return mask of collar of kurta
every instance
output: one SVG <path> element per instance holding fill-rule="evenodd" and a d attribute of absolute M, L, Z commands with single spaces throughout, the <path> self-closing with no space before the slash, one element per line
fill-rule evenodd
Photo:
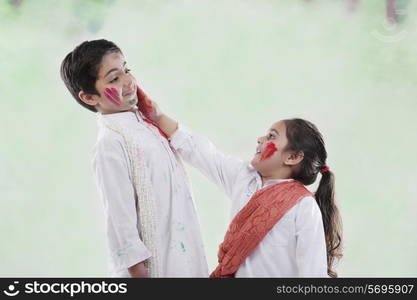
<path fill-rule="evenodd" d="M 263 184 L 262 188 L 264 188 L 271 185 L 276 183 L 285 182 L 294 181 L 294 179 L 272 179 L 267 181 Z"/>
<path fill-rule="evenodd" d="M 148 119 L 136 108 L 134 111 L 119 112 L 110 114 L 104 114 L 98 113 L 98 118 L 99 120 L 105 118 L 112 120 L 116 120 L 121 123 L 125 124 L 132 121 L 137 122 L 144 124 L 148 124 L 148 125 L 157 129 L 160 135 L 166 139 L 168 139 L 167 135 L 161 130 L 157 124 L 152 121 Z"/>

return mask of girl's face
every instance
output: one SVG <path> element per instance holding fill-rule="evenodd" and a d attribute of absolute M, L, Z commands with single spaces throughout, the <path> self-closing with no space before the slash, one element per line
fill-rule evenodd
<path fill-rule="evenodd" d="M 101 96 L 97 98 L 97 109 L 103 113 L 112 113 L 131 110 L 134 108 L 138 101 L 136 92 L 137 90 L 136 79 L 130 72 L 126 65 L 126 61 L 122 53 L 117 52 L 107 54 L 103 57 L 96 84 L 96 88 Z"/>
<path fill-rule="evenodd" d="M 280 121 L 273 124 L 265 136 L 258 138 L 258 147 L 256 148 L 256 152 L 251 162 L 252 165 L 260 174 L 265 176 L 283 167 L 284 167 L 288 154 L 282 151 L 287 145 L 288 141 L 286 135 L 286 126 L 284 121 Z"/>

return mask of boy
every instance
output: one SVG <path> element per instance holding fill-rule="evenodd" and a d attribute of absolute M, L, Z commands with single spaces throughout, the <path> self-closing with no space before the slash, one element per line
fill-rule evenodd
<path fill-rule="evenodd" d="M 91 111 L 97 112 L 99 129 L 93 162 L 97 187 L 105 208 L 106 230 L 110 255 L 109 263 L 110 275 L 116 277 L 206 277 L 208 272 L 200 230 L 193 199 L 187 183 L 185 172 L 177 156 L 172 150 L 166 138 L 153 123 L 146 118 L 146 97 L 137 86 L 135 77 L 131 74 L 121 50 L 112 42 L 105 40 L 84 41 L 64 58 L 61 67 L 61 76 L 70 92 L 77 102 Z M 143 109 L 138 110 L 137 105 Z"/>

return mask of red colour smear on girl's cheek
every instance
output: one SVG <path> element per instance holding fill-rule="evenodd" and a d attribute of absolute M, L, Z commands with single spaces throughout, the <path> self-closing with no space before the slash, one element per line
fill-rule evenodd
<path fill-rule="evenodd" d="M 278 149 L 273 142 L 269 142 L 266 147 L 262 153 L 260 160 L 262 161 L 263 160 L 270 158 Z"/>
<path fill-rule="evenodd" d="M 118 106 L 122 105 L 121 104 L 120 98 L 118 94 L 118 92 L 116 88 L 106 88 L 104 92 L 104 95 L 114 104 Z"/>

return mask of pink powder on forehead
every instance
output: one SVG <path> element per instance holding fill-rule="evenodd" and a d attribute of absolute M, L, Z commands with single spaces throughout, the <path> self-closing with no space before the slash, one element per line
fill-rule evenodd
<path fill-rule="evenodd" d="M 260 158 L 261 161 L 270 158 L 277 150 L 278 152 L 278 149 L 273 142 L 269 142 L 266 146 L 262 153 L 261 157 Z"/>
<path fill-rule="evenodd" d="M 111 102 L 117 106 L 119 106 L 121 105 L 121 101 L 119 95 L 119 94 L 116 88 L 106 88 L 104 92 L 104 94 Z"/>

